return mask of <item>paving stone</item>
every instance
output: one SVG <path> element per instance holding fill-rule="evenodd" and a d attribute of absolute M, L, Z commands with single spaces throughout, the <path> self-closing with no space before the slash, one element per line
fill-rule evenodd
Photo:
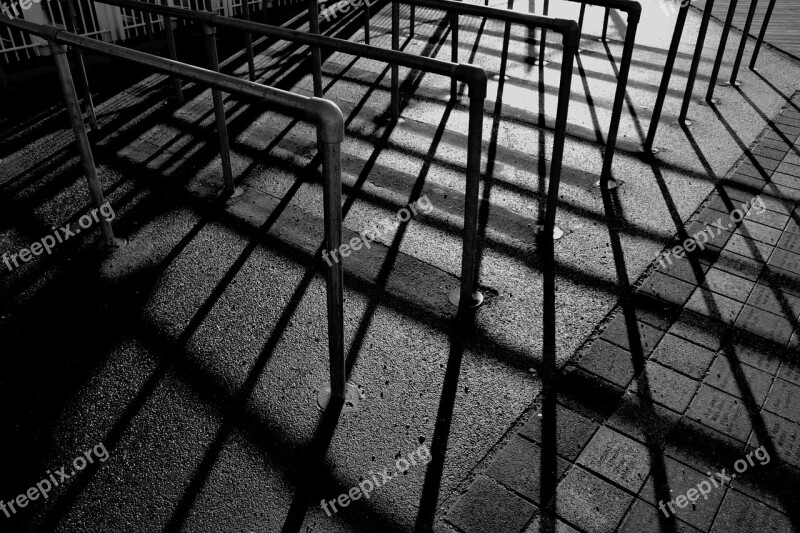
<path fill-rule="evenodd" d="M 753 150 L 753 154 L 759 156 L 765 157 L 780 162 L 783 160 L 786 155 L 786 151 L 784 150 L 776 149 L 765 146 L 760 145 Z"/>
<path fill-rule="evenodd" d="M 759 407 L 763 405 L 772 384 L 773 379 L 772 375 L 749 366 L 733 363 L 721 353 L 713 363 L 705 379 L 704 383 L 738 398 L 746 398 L 741 388 L 740 383 L 736 377 L 737 373 L 744 383 L 745 391 L 752 396 Z"/>
<path fill-rule="evenodd" d="M 591 420 L 561 405 L 557 405 L 555 426 L 556 434 L 556 445 L 558 454 L 572 461 L 577 457 L 582 449 L 600 425 Z M 541 407 L 523 427 L 520 434 L 540 444 L 542 443 L 542 428 L 543 422 Z"/>
<path fill-rule="evenodd" d="M 652 355 L 651 359 L 695 379 L 701 379 L 705 374 L 715 356 L 714 352 L 689 341 L 667 333 L 661 341 Z"/>
<path fill-rule="evenodd" d="M 793 218 L 788 221 L 784 231 L 789 233 L 796 234 L 800 234 L 800 221 Z"/>
<path fill-rule="evenodd" d="M 776 247 L 787 250 L 794 253 L 800 253 L 800 235 L 795 234 L 791 233 L 784 233 L 779 240 Z"/>
<path fill-rule="evenodd" d="M 662 449 L 666 441 L 666 436 L 680 420 L 680 415 L 646 399 L 632 394 L 625 394 L 622 398 L 619 405 L 607 422 L 608 426 L 652 448 Z"/>
<path fill-rule="evenodd" d="M 767 178 L 759 176 L 755 177 L 748 175 L 746 171 L 738 169 L 735 174 L 728 177 L 726 181 L 733 183 L 744 188 L 752 190 L 754 194 L 760 192 L 766 183 L 766 179 L 770 179 L 768 175 Z"/>
<path fill-rule="evenodd" d="M 800 468 L 800 425 L 777 415 L 764 410 L 761 415 L 769 439 L 766 443 L 759 437 L 758 432 L 754 432 L 749 440 L 748 445 L 753 448 L 757 448 L 765 444 L 776 451 L 779 456 L 769 458 L 781 461 L 785 464 Z"/>
<path fill-rule="evenodd" d="M 621 387 L 612 384 L 576 367 L 568 367 L 559 381 L 559 403 L 596 422 L 602 422 L 613 412 L 624 391 Z"/>
<path fill-rule="evenodd" d="M 557 514 L 568 522 L 589 533 L 607 533 L 616 529 L 634 497 L 585 470 L 577 466 L 572 468 L 558 486 L 556 506 Z"/>
<path fill-rule="evenodd" d="M 655 347 L 663 336 L 664 332 L 645 323 L 638 321 L 636 323 L 638 329 L 639 341 L 639 346 L 633 343 L 628 330 L 626 316 L 621 311 L 611 322 L 601 336 L 602 339 L 615 344 L 629 351 L 635 356 L 649 357 Z M 625 387 L 628 382 L 623 385 L 617 381 L 610 380 Z M 620 379 L 624 379 L 623 375 Z M 639 353 L 641 347 L 641 353 Z"/>
<path fill-rule="evenodd" d="M 781 379 L 776 379 L 774 384 L 764 405 L 764 409 L 784 417 L 794 422 L 800 422 L 800 386 Z"/>
<path fill-rule="evenodd" d="M 535 506 L 504 488 L 500 485 L 483 476 L 478 476 L 466 493 L 460 497 L 447 514 L 446 520 L 466 533 L 519 533 L 533 517 L 536 511 Z"/>
<path fill-rule="evenodd" d="M 800 483 L 800 470 L 782 463 L 776 458 L 768 457 L 766 465 L 757 457 L 764 457 L 765 448 L 757 450 L 748 447 L 748 451 L 742 457 L 746 459 L 748 455 L 753 462 L 753 466 L 748 463 L 748 468 L 744 472 L 736 474 L 736 478 L 732 482 L 732 489 L 743 493 L 760 502 L 765 504 L 782 513 L 789 515 L 796 512 L 800 503 L 800 493 L 796 490 Z"/>
<path fill-rule="evenodd" d="M 780 369 L 777 375 L 781 379 L 800 386 L 800 352 L 795 352 L 789 356 L 791 358 L 784 359 L 781 364 Z"/>
<path fill-rule="evenodd" d="M 669 514 L 703 531 L 707 531 L 712 524 L 715 514 L 722 503 L 725 491 L 721 480 L 715 476 L 718 486 L 710 480 L 710 476 L 666 456 L 663 462 L 663 474 L 657 476 L 652 471 L 639 497 L 643 500 L 658 507 L 663 516 L 662 504 Z M 699 494 L 698 484 L 703 484 L 705 495 Z M 670 510 L 668 502 L 673 502 Z"/>
<path fill-rule="evenodd" d="M 709 265 L 697 259 L 697 256 L 692 256 L 691 260 L 685 256 L 682 258 L 678 258 L 673 255 L 669 255 L 670 260 L 662 259 L 658 265 L 656 271 L 678 279 L 687 283 L 694 284 L 698 284 L 698 274 L 703 275 L 710 269 Z"/>
<path fill-rule="evenodd" d="M 785 162 L 782 162 L 774 169 L 785 174 L 794 175 L 798 175 L 800 172 L 800 166 Z M 786 197 L 793 199 L 797 201 L 794 197 Z M 783 197 L 783 195 L 775 195 L 779 197 Z"/>
<path fill-rule="evenodd" d="M 782 140 L 772 140 L 768 138 L 762 138 L 759 142 L 759 146 L 764 146 L 783 151 L 784 153 L 791 147 L 787 143 Z"/>
<path fill-rule="evenodd" d="M 594 342 L 587 353 L 583 356 L 577 364 L 578 367 L 603 378 L 621 387 L 626 387 L 633 378 L 634 374 L 634 367 L 631 353 L 600 338 Z"/>
<path fill-rule="evenodd" d="M 742 400 L 721 392 L 705 384 L 700 387 L 697 394 L 692 401 L 686 415 L 690 419 L 703 424 L 713 429 L 742 442 L 747 442 L 752 427 L 748 413 Z"/>
<path fill-rule="evenodd" d="M 636 378 L 631 384 L 629 388 L 633 393 L 644 396 L 661 405 L 680 413 L 685 411 L 698 387 L 699 383 L 653 361 L 648 361 L 645 367 L 645 372 Z M 649 394 L 645 394 L 643 388 L 645 383 L 644 379 L 645 375 Z"/>
<path fill-rule="evenodd" d="M 722 331 L 720 331 L 720 321 L 700 315 L 691 311 L 684 311 L 674 325 L 670 328 L 669 333 L 691 341 L 713 351 L 717 351 L 721 345 Z"/>
<path fill-rule="evenodd" d="M 639 499 L 637 499 L 623 521 L 618 533 L 663 533 L 661 522 L 666 516 L 654 506 Z M 674 533 L 701 533 L 697 529 L 679 520 L 675 520 Z"/>
<path fill-rule="evenodd" d="M 773 251 L 774 247 L 762 242 L 747 238 L 741 235 L 733 235 L 728 241 L 723 250 L 729 251 L 760 262 L 766 262 Z"/>
<path fill-rule="evenodd" d="M 764 188 L 761 194 L 766 196 L 767 195 L 771 196 L 783 201 L 796 202 L 800 201 L 800 190 L 775 183 L 769 182 Z M 788 173 L 782 163 L 780 170 L 781 172 Z"/>
<path fill-rule="evenodd" d="M 541 473 L 546 467 L 543 463 L 542 450 L 539 446 L 519 436 L 514 436 L 494 459 L 487 470 L 486 474 L 507 487 L 512 489 L 538 504 L 541 503 L 540 491 Z M 554 456 L 547 467 L 548 468 L 555 466 L 556 475 L 559 479 L 569 466 L 568 462 Z"/>
<path fill-rule="evenodd" d="M 734 233 L 774 246 L 777 244 L 782 234 L 781 229 L 774 228 L 746 218 L 738 227 Z"/>
<path fill-rule="evenodd" d="M 636 292 L 631 299 L 631 304 L 634 308 L 637 319 L 663 331 L 667 330 L 677 318 L 681 311 L 681 307 L 671 304 L 642 293 Z"/>
<path fill-rule="evenodd" d="M 770 179 L 771 182 L 779 185 L 796 189 L 800 188 L 800 179 L 796 176 L 791 175 L 780 172 L 775 172 Z"/>
<path fill-rule="evenodd" d="M 793 526 L 788 517 L 747 496 L 736 491 L 729 491 L 726 496 L 717 518 L 710 533 L 748 533 L 752 532 L 767 533 L 785 533 L 793 531 Z"/>
<path fill-rule="evenodd" d="M 736 338 L 733 343 L 729 348 L 730 352 L 730 357 L 735 357 L 735 360 L 768 373 L 772 375 L 776 374 L 781 362 L 781 354 L 777 354 L 774 345 L 757 342 L 753 336 L 746 332 L 736 332 Z"/>
<path fill-rule="evenodd" d="M 725 271 L 715 267 L 710 269 L 707 273 L 702 286 L 714 292 L 741 302 L 745 302 L 755 283 L 751 281 Z"/>
<path fill-rule="evenodd" d="M 746 301 L 750 305 L 795 322 L 800 316 L 800 297 L 792 294 L 781 291 L 779 287 L 774 287 L 761 283 L 757 283 Z"/>
<path fill-rule="evenodd" d="M 642 486 L 649 470 L 649 453 L 647 447 L 605 426 L 602 426 L 583 451 L 578 459 L 577 463 L 598 474 L 618 484 L 636 494 Z"/>
<path fill-rule="evenodd" d="M 643 293 L 677 305 L 684 305 L 690 296 L 694 289 L 694 285 L 685 282 L 657 271 L 655 271 L 648 277 L 639 289 Z"/>
<path fill-rule="evenodd" d="M 544 532 L 553 533 L 581 533 L 578 531 L 557 518 L 554 526 L 546 526 L 542 523 L 544 518 L 540 513 L 534 520 L 525 531 L 524 533 L 540 533 Z"/>
<path fill-rule="evenodd" d="M 724 468 L 729 468 L 741 455 L 745 447 L 745 444 L 708 427 L 684 417 L 667 436 L 666 454 L 671 457 L 702 472 L 716 472 Z"/>
<path fill-rule="evenodd" d="M 800 270 L 787 270 L 769 265 L 763 272 L 761 278 L 767 285 L 780 286 L 783 291 L 800 296 Z M 773 255 L 778 255 L 782 253 L 788 254 L 790 252 L 778 249 Z"/>
<path fill-rule="evenodd" d="M 729 324 L 733 324 L 738 316 L 744 304 L 738 301 L 705 289 L 698 287 L 686 304 L 686 309 L 693 311 L 697 313 Z"/>
<path fill-rule="evenodd" d="M 766 157 L 755 155 L 752 157 L 756 161 L 753 163 L 756 168 L 760 167 L 768 171 L 776 169 L 780 163 L 772 159 Z"/>
<path fill-rule="evenodd" d="M 764 263 L 750 259 L 734 253 L 723 251 L 716 259 L 713 266 L 717 269 L 722 270 L 735 275 L 752 281 L 756 281 L 764 269 Z"/>
<path fill-rule="evenodd" d="M 782 346 L 787 344 L 792 334 L 794 327 L 793 323 L 786 319 L 768 312 L 749 305 L 745 305 L 735 323 L 735 327 L 749 332 Z"/>

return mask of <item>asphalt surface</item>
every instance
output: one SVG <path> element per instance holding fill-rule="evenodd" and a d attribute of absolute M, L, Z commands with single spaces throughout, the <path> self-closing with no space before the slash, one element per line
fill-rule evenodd
<path fill-rule="evenodd" d="M 484 116 L 484 148 L 493 158 L 491 179 L 482 184 L 485 226 L 480 282 L 488 298 L 469 331 L 452 331 L 448 291 L 459 284 L 467 101 L 447 107 L 449 80 L 401 70 L 404 123 L 387 127 L 388 74 L 384 65 L 334 54 L 325 59 L 327 94 L 347 116 L 343 177 L 348 238 L 425 194 L 434 208 L 347 259 L 345 323 L 349 380 L 361 388 L 359 406 L 345 409 L 334 428 L 322 419 L 314 398 L 328 378 L 323 261 L 314 256 L 322 240 L 322 192 L 312 127 L 282 115 L 226 99 L 235 173 L 246 195 L 224 208 L 208 200 L 220 179 L 210 94 L 190 86 L 182 109 L 169 100 L 170 88 L 161 76 L 145 77 L 122 91 L 104 91 L 97 110 L 103 127 L 95 137 L 101 180 L 116 213 L 115 230 L 131 242 L 121 256 L 95 255 L 89 231 L 0 278 L 0 333 L 7 363 L 0 382 L 7 411 L 2 423 L 8 465 L 0 498 L 7 502 L 102 441 L 109 460 L 89 467 L 9 519 L 0 516 L 5 531 L 412 531 L 416 521 L 437 520 L 469 482 L 476 465 L 504 441 L 540 392 L 542 280 L 533 229 L 540 220 L 546 182 L 536 171 L 552 150 L 552 132 L 536 129 L 542 104 L 545 123 L 555 116 L 559 47 L 548 46 L 549 65 L 542 71 L 521 61 L 538 50 L 522 28 L 512 28 L 504 83 L 491 77 L 487 106 L 502 99 L 504 119 Z M 742 72 L 742 89 L 718 88 L 719 108 L 692 106 L 693 126 L 686 131 L 674 124 L 700 15 L 690 13 L 656 144 L 663 149 L 653 165 L 635 152 L 648 125 L 672 24 L 655 5 L 645 4 L 619 138 L 614 174 L 625 182 L 615 197 L 625 221 L 619 231 L 629 277 L 637 280 L 689 216 L 797 88 L 797 63 L 763 49 L 758 73 Z M 614 14 L 607 43 L 599 42 L 602 9 L 588 8 L 570 108 L 570 128 L 557 222 L 565 236 L 556 243 L 558 364 L 562 365 L 586 344 L 617 300 L 616 274 L 602 200 L 595 185 L 602 163 L 598 139 L 607 128 L 616 72 L 608 56 L 620 57 L 622 19 Z M 35 112 L 2 123 L 3 220 L 0 249 L 13 253 L 87 212 L 89 203 L 66 119 L 60 108 L 34 105 Z M 401 457 L 436 441 L 431 465 L 417 466 L 329 518 L 320 506 Z M 257 73 L 266 82 L 309 94 L 306 52 L 277 44 L 257 56 Z M 461 27 L 461 55 L 498 74 L 505 25 L 466 18 Z M 450 59 L 448 34 L 438 14 L 418 9 L 417 36 L 403 50 Z M 703 95 L 719 25 L 712 24 L 695 95 Z M 388 8 L 373 19 L 372 43 L 388 47 Z M 578 4 L 552 2 L 551 15 L 577 18 Z M 113 87 L 115 69 L 92 71 L 92 80 Z M 2 99 L 8 107 L 25 98 L 16 93 Z"/>

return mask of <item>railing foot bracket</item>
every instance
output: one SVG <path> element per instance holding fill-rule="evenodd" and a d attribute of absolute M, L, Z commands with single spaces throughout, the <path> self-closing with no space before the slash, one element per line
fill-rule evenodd
<path fill-rule="evenodd" d="M 343 407 L 344 411 L 357 409 L 360 402 L 362 395 L 360 388 L 348 382 L 345 386 L 345 395 Z M 328 384 L 318 391 L 317 396 L 317 406 L 321 411 L 325 411 L 328 407 L 331 401 L 331 386 Z"/>
<path fill-rule="evenodd" d="M 624 181 L 618 181 L 614 179 L 610 179 L 606 181 L 605 189 L 610 190 L 617 189 Z M 601 188 L 603 181 L 599 180 L 593 184 L 596 188 Z"/>
<path fill-rule="evenodd" d="M 244 194 L 244 189 L 238 186 L 234 188 L 233 194 L 227 195 L 224 189 L 219 192 L 219 197 L 224 198 L 228 201 L 239 197 Z"/>
<path fill-rule="evenodd" d="M 479 307 L 483 304 L 484 300 L 484 296 L 481 292 L 476 290 L 476 291 L 472 293 L 472 301 L 467 307 L 470 309 L 474 309 Z M 453 306 L 458 307 L 460 303 L 460 294 L 461 290 L 459 286 L 450 291 L 448 295 L 448 299 Z"/>
<path fill-rule="evenodd" d="M 556 241 L 562 238 L 564 234 L 562 230 L 558 226 L 554 226 L 553 236 L 553 240 Z M 536 230 L 536 236 L 538 237 L 543 235 L 544 229 L 544 225 L 537 225 Z"/>
<path fill-rule="evenodd" d="M 112 253 L 117 251 L 127 246 L 128 242 L 127 239 L 122 238 L 114 237 L 110 243 L 103 239 L 99 240 L 96 246 L 97 250 L 106 253 Z"/>

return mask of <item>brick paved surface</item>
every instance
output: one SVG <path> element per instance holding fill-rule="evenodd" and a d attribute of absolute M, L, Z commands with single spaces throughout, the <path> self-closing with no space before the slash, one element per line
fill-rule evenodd
<path fill-rule="evenodd" d="M 554 437 L 546 434 L 542 407 L 478 470 L 473 484 L 447 511 L 446 526 L 462 532 L 520 533 L 551 532 L 800 532 L 800 326 L 800 98 L 796 95 L 727 179 L 723 180 L 686 225 L 686 232 L 665 249 L 670 255 L 657 257 L 628 304 L 617 307 L 599 328 L 602 332 L 559 377 Z M 542 514 L 542 472 L 556 470 L 555 523 Z M 685 240 L 703 230 L 709 241 L 700 248 Z M 547 440 L 555 443 L 554 453 L 543 452 Z M 637 334 L 627 326 L 636 321 Z"/>

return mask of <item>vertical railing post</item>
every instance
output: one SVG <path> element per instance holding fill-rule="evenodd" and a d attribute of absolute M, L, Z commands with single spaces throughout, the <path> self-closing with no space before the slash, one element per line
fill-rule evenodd
<path fill-rule="evenodd" d="M 268 10 L 268 0 L 262 0 L 262 4 L 263 18 L 264 23 L 267 24 L 269 23 Z"/>
<path fill-rule="evenodd" d="M 584 20 L 585 14 L 586 4 L 582 2 L 581 1 L 581 5 L 579 13 L 578 28 L 579 34 L 582 34 L 582 28 Z"/>
<path fill-rule="evenodd" d="M 580 31 L 572 36 L 567 31 L 563 35 L 563 46 L 557 110 L 554 133 L 553 148 L 550 170 L 547 204 L 544 223 L 543 237 L 548 243 L 548 250 L 554 238 L 556 226 L 555 222 L 559 196 L 559 189 L 566 137 L 569 104 L 571 96 L 571 85 L 574 61 L 580 39 Z"/>
<path fill-rule="evenodd" d="M 313 89 L 315 97 L 321 97 L 323 92 L 321 68 L 321 51 L 319 46 L 311 46 L 311 57 L 313 85 Z M 308 8 L 310 33 L 316 35 L 320 35 L 319 18 L 319 12 L 317 0 L 308 0 L 307 4 Z"/>
<path fill-rule="evenodd" d="M 256 77 L 255 73 L 254 56 L 252 40 L 252 34 L 246 30 L 245 35 L 246 55 L 248 66 L 248 72 L 250 81 L 255 81 Z M 243 12 L 243 19 L 250 22 L 250 11 L 249 0 L 242 0 Z"/>
<path fill-rule="evenodd" d="M 679 46 L 688 11 L 691 4 L 691 0 L 686 5 L 681 7 L 678 14 L 669 50 L 667 56 L 662 77 L 661 83 L 653 111 L 647 136 L 644 143 L 644 149 L 646 153 L 657 153 L 658 150 L 653 151 L 653 144 L 659 123 L 662 110 Z"/>
<path fill-rule="evenodd" d="M 461 281 L 460 287 L 452 290 L 449 295 L 449 300 L 459 307 L 459 311 L 480 306 L 484 299 L 478 288 L 477 263 L 477 244 L 482 145 L 482 139 L 484 108 L 487 89 L 485 75 L 481 81 L 473 80 L 469 85 L 469 120 L 467 144 L 467 157 L 464 226 L 462 250 Z"/>
<path fill-rule="evenodd" d="M 391 118 L 395 121 L 399 121 L 399 68 L 397 64 L 391 64 Z M 399 4 L 398 0 L 391 0 L 391 16 L 392 34 L 391 36 L 392 50 L 399 50 Z"/>
<path fill-rule="evenodd" d="M 326 283 L 331 397 L 344 401 L 346 393 L 346 367 L 344 351 L 343 271 L 342 261 L 336 261 L 326 268 Z M 327 251 L 339 250 L 342 238 L 341 148 L 340 143 L 323 142 L 319 133 L 317 137 L 323 160 L 323 189 L 325 245 Z"/>
<path fill-rule="evenodd" d="M 81 113 L 80 105 L 66 56 L 66 50 L 64 46 L 48 41 L 51 53 L 53 55 L 61 87 L 65 100 L 67 111 L 78 146 L 82 165 L 86 176 L 92 201 L 96 208 L 100 209 L 106 202 L 98 176 L 90 144 Z M 102 237 L 100 243 L 102 248 L 109 251 L 119 248 L 124 245 L 124 240 L 115 238 L 111 223 L 102 216 L 99 223 Z"/>
<path fill-rule="evenodd" d="M 9 87 L 5 72 L 3 68 L 2 59 L 0 59 L 0 88 L 7 90 Z"/>
<path fill-rule="evenodd" d="M 78 74 L 78 78 L 83 90 L 83 102 L 87 116 L 91 125 L 94 130 L 98 130 L 99 126 L 96 115 L 88 79 L 83 53 L 80 49 L 73 50 L 73 58 Z M 73 33 L 77 34 L 76 27 L 77 15 L 72 0 L 66 0 L 67 8 L 66 21 L 67 30 Z"/>
<path fill-rule="evenodd" d="M 737 80 L 738 73 L 745 48 L 749 35 L 750 30 L 758 3 L 758 0 L 752 0 L 750 6 L 743 30 L 743 32 L 732 69 L 730 80 L 730 85 L 742 85 Z"/>
<path fill-rule="evenodd" d="M 364 22 L 365 44 L 370 45 L 370 33 L 371 11 L 371 5 L 369 0 L 364 0 L 363 12 Z M 413 22 L 412 27 L 413 29 Z"/>
<path fill-rule="evenodd" d="M 409 11 L 410 19 L 410 37 L 414 37 L 415 35 L 415 26 L 416 10 L 416 6 L 414 5 L 410 5 Z"/>
<path fill-rule="evenodd" d="M 538 64 L 542 66 L 546 65 L 548 63 L 545 59 L 547 38 L 547 32 L 544 28 L 540 28 L 540 32 L 539 55 Z M 547 16 L 549 11 L 549 0 L 544 0 L 543 9 L 543 15 Z"/>
<path fill-rule="evenodd" d="M 155 53 L 155 49 L 154 32 L 150 13 L 146 12 L 141 12 L 145 25 L 145 29 L 148 40 L 148 49 L 150 53 Z"/>
<path fill-rule="evenodd" d="M 220 148 L 220 152 L 224 182 L 223 189 L 221 195 L 225 197 L 233 197 L 237 191 L 234 183 L 231 165 L 230 149 L 223 97 L 221 91 L 217 89 L 212 89 L 212 95 L 216 119 Z M 202 24 L 204 34 L 209 65 L 209 68 L 215 72 L 219 72 L 219 66 L 216 39 L 216 28 L 208 24 Z M 207 8 L 210 2 L 206 0 Z"/>
<path fill-rule="evenodd" d="M 688 126 L 693 122 L 687 120 L 687 115 L 693 91 L 694 84 L 704 48 L 704 43 L 714 3 L 714 0 L 707 0 L 703 14 L 693 57 L 688 77 L 683 101 L 678 121 Z"/>
<path fill-rule="evenodd" d="M 737 6 L 738 0 L 730 0 L 730 4 L 727 16 L 723 28 L 715 61 L 709 81 L 706 97 L 706 101 L 710 104 L 715 103 L 713 96 L 719 72 L 723 58 L 728 37 Z"/>
<path fill-rule="evenodd" d="M 455 12 L 451 12 L 450 15 L 451 43 L 451 62 L 457 64 L 459 61 L 459 15 Z M 454 76 L 451 80 L 451 99 L 456 100 L 458 97 L 458 80 Z"/>
<path fill-rule="evenodd" d="M 756 64 L 757 58 L 759 54 L 772 14 L 776 1 L 777 0 L 771 0 L 766 11 L 764 19 L 752 54 L 749 66 L 751 70 L 757 71 Z"/>
<path fill-rule="evenodd" d="M 610 12 L 610 8 L 605 8 L 604 18 L 602 31 L 602 35 L 601 39 L 604 41 L 607 40 L 607 32 Z"/>
<path fill-rule="evenodd" d="M 172 24 L 172 19 L 168 16 L 164 16 L 164 23 L 168 52 L 169 56 L 173 61 L 177 61 L 177 53 L 175 39 Z M 177 102 L 180 104 L 184 104 L 184 98 L 182 88 L 182 83 L 180 78 L 173 75 L 171 78 L 174 89 Z M 168 0 L 161 0 L 162 5 L 168 6 Z"/>
<path fill-rule="evenodd" d="M 630 11 L 627 18 L 628 22 L 625 37 L 623 50 L 617 82 L 615 98 L 613 104 L 611 118 L 608 135 L 606 141 L 601 177 L 599 185 L 605 188 L 615 188 L 618 184 L 612 177 L 612 166 L 621 116 L 626 92 L 627 82 L 631 66 L 633 52 L 640 15 L 640 11 Z"/>

